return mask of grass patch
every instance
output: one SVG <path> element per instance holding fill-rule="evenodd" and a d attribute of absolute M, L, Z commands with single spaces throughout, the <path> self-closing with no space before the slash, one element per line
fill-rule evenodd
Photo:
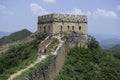
<path fill-rule="evenodd" d="M 27 80 L 27 78 L 31 76 L 39 69 L 43 68 L 49 64 L 50 62 L 54 57 L 54 55 L 50 55 L 48 56 L 47 57 L 47 58 L 41 62 L 35 65 L 34 67 L 23 73 L 19 76 L 16 77 L 12 80 Z"/>
<path fill-rule="evenodd" d="M 27 80 L 27 78 L 28 78 L 34 74 L 38 69 L 41 69 L 48 65 L 51 61 L 52 59 L 53 61 L 54 55 L 51 55 L 52 54 L 50 53 L 50 55 L 48 55 L 46 59 L 41 62 L 37 64 L 32 68 L 18 76 L 13 79 L 14 80 Z M 54 52 L 55 51 L 57 47 L 60 42 L 59 39 L 55 38 L 54 37 L 51 43 L 51 45 L 52 45 L 50 49 L 51 49 L 50 52 L 52 52 Z"/>
<path fill-rule="evenodd" d="M 6 52 L 2 54 L 4 55 L 0 55 L 0 80 L 7 80 L 5 79 L 9 78 L 10 75 L 21 69 L 26 67 L 27 66 L 35 60 L 36 60 L 37 56 L 37 51 L 35 47 L 33 46 L 35 46 L 33 42 L 28 42 L 26 43 L 25 43 L 17 45 L 11 46 L 9 50 Z"/>

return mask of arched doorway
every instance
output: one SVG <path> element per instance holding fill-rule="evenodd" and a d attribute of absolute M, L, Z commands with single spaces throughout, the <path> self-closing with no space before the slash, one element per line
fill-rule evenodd
<path fill-rule="evenodd" d="M 46 33 L 46 27 L 44 25 L 44 33 Z"/>

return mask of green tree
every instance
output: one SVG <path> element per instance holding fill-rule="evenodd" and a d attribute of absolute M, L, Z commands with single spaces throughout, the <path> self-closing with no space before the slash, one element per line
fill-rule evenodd
<path fill-rule="evenodd" d="M 88 36 L 88 48 L 92 50 L 98 48 L 96 49 L 100 48 L 98 40 L 97 42 L 96 40 L 93 36 L 89 35 Z"/>

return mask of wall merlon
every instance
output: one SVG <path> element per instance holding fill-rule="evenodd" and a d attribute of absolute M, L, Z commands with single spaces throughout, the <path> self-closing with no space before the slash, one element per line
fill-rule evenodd
<path fill-rule="evenodd" d="M 69 22 L 86 22 L 87 24 L 87 16 L 83 15 L 78 15 L 64 14 L 49 14 L 47 15 L 39 16 L 38 19 L 38 23 L 44 22 L 48 22 L 51 21 L 49 22 L 53 21 L 57 21 L 62 22 L 60 21 Z"/>

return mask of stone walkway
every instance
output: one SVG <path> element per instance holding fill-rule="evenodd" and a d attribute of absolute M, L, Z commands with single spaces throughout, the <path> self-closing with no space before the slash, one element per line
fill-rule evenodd
<path fill-rule="evenodd" d="M 19 71 L 11 75 L 7 80 L 13 80 L 15 77 L 20 75 L 24 72 L 35 66 L 35 65 L 43 60 L 48 56 L 46 55 L 41 55 L 41 58 L 38 57 L 37 60 L 33 61 L 35 62 L 31 64 L 24 69 L 22 69 Z"/>
<path fill-rule="evenodd" d="M 7 80 L 13 80 L 15 77 L 20 75 L 24 72 L 35 66 L 37 64 L 43 60 L 48 56 L 46 55 L 41 55 L 41 58 L 38 54 L 38 58 L 33 62 L 35 63 L 32 63 L 28 66 L 26 68 L 22 69 L 19 71 L 18 71 L 10 76 Z M 60 37 L 56 36 L 54 37 L 58 39 L 59 39 L 60 43 L 62 43 L 62 41 Z M 51 53 L 54 55 L 56 55 L 56 51 Z M 59 44 L 58 48 L 60 46 Z"/>

